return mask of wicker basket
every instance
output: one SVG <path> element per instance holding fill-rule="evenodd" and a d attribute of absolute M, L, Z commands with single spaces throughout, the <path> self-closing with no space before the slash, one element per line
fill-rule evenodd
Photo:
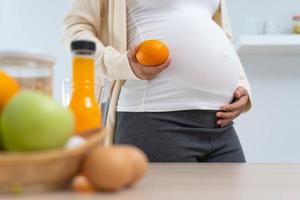
<path fill-rule="evenodd" d="M 23 192 L 43 191 L 48 190 L 59 189 L 68 186 L 73 177 L 79 173 L 82 161 L 88 151 L 100 144 L 105 134 L 105 130 L 101 131 L 98 131 L 87 137 L 87 142 L 80 146 L 70 149 L 58 150 L 43 152 L 25 154 L 21 153 L 0 153 L 0 193 Z"/>

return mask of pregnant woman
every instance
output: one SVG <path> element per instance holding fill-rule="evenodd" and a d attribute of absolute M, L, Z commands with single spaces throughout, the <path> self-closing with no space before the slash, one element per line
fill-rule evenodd
<path fill-rule="evenodd" d="M 107 126 L 110 133 L 109 141 L 119 144 L 132 144 L 144 150 L 152 162 L 245 162 L 244 154 L 237 135 L 233 126 L 233 120 L 251 108 L 250 95 L 250 87 L 242 65 L 230 41 L 231 37 L 224 0 L 75 0 L 71 10 L 65 20 L 65 38 L 66 44 L 75 39 L 83 39 L 95 41 L 98 47 L 97 60 L 97 74 L 98 80 L 108 79 L 112 81 L 111 99 Z M 157 39 L 163 41 L 168 45 L 172 57 L 165 63 L 159 66 L 151 67 L 144 66 L 138 63 L 135 58 L 136 45 L 147 39 Z"/>

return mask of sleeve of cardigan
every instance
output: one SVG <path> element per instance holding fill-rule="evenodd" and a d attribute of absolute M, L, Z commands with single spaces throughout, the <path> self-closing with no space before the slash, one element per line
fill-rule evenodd
<path fill-rule="evenodd" d="M 232 32 L 229 18 L 225 0 L 221 0 L 220 6 L 213 17 L 214 21 L 222 28 L 229 39 L 231 41 L 233 41 L 233 36 Z M 241 67 L 240 72 L 240 76 L 239 81 L 237 87 L 241 87 L 245 88 L 248 92 L 249 94 L 250 100 L 245 109 L 245 112 L 249 111 L 251 109 L 252 99 L 251 87 L 248 80 L 247 76 L 243 67 Z"/>
<path fill-rule="evenodd" d="M 114 48 L 110 46 L 104 46 L 99 37 L 101 31 L 102 25 L 101 13 L 100 12 L 104 9 L 101 9 L 102 1 L 96 0 L 73 0 L 71 8 L 69 12 L 65 18 L 63 23 L 64 27 L 64 35 L 63 39 L 65 44 L 69 49 L 71 41 L 80 39 L 94 41 L 97 46 L 96 60 L 97 76 L 102 80 L 106 79 L 113 80 L 140 80 L 134 73 L 131 68 L 127 57 L 127 53 L 120 53 Z"/>

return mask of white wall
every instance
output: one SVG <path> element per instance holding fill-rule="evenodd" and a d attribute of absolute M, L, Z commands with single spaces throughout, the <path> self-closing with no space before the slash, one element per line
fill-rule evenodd
<path fill-rule="evenodd" d="M 2 5 L 0 17 L 0 49 L 27 50 L 39 51 L 56 57 L 57 63 L 54 68 L 55 78 L 54 87 L 55 85 L 54 97 L 58 100 L 62 99 L 60 89 L 62 80 L 70 74 L 70 60 L 68 52 L 64 48 L 61 43 L 62 31 L 62 20 L 69 7 L 70 0 L 53 0 L 49 1 L 45 0 L 0 0 L 0 6 Z"/>
<path fill-rule="evenodd" d="M 300 132 L 298 127 L 299 121 L 300 101 L 300 94 L 299 90 L 300 82 L 300 58 L 295 56 L 291 57 L 287 56 L 276 57 L 272 56 L 257 57 L 259 56 L 247 56 L 242 58 L 243 62 L 248 74 L 253 91 L 253 108 L 251 112 L 243 116 L 235 123 L 245 150 L 249 162 L 300 162 L 300 148 L 299 144 L 300 136 Z"/>
<path fill-rule="evenodd" d="M 3 16 L 4 18 L 3 13 L 3 7 L 2 3 L 3 5 L 3 0 L 0 0 L 0 24 L 1 26 L 2 23 L 3 25 L 2 20 L 3 22 Z M 3 33 L 3 29 L 0 25 L 0 43 L 0 48 L 2 45 L 2 41 Z"/>
<path fill-rule="evenodd" d="M 246 70 L 249 76 L 253 89 L 254 104 L 252 112 L 243 116 L 237 121 L 236 126 L 245 150 L 249 162 L 300 162 L 300 145 L 297 144 L 300 139 L 300 131 L 298 131 L 298 123 L 300 107 L 300 66 L 299 58 L 273 57 L 269 58 L 265 57 L 247 57 L 242 58 Z M 39 49 L 57 57 L 58 62 L 55 68 L 55 98 L 60 100 L 60 86 L 61 82 L 66 76 L 70 76 L 70 59 L 68 54 L 63 48 L 60 41 L 62 32 L 61 27 L 62 20 L 65 13 L 68 8 L 69 0 L 0 0 L 0 49 Z M 245 28 L 244 24 L 248 16 L 254 16 L 269 19 L 271 18 L 282 24 L 282 32 L 289 32 L 291 24 L 290 16 L 296 13 L 300 13 L 300 0 L 227 0 L 234 32 L 237 35 L 244 33 Z"/>
<path fill-rule="evenodd" d="M 293 23 L 292 16 L 300 13 L 300 0 L 227 0 L 228 7 L 232 25 L 235 34 L 239 35 L 246 32 L 246 23 L 249 18 L 258 18 L 262 20 L 272 20 L 276 22 L 276 23 L 280 25 L 280 31 L 283 33 L 289 33 L 293 30 L 291 28 Z"/>
<path fill-rule="evenodd" d="M 251 56 L 243 55 L 241 59 L 248 74 L 253 91 L 253 108 L 251 112 L 241 117 L 236 123 L 236 127 L 245 150 L 248 161 L 253 162 L 300 162 L 300 132 L 298 126 L 300 106 L 300 56 L 258 56 Z M 300 13 L 300 0 L 267 0 L 263 1 L 259 0 L 228 0 L 228 6 L 232 24 L 235 35 L 240 35 L 246 32 L 245 23 L 248 18 L 254 16 L 261 19 L 274 20 L 281 26 L 280 32 L 285 33 L 290 33 L 292 25 L 291 17 L 295 14 Z"/>

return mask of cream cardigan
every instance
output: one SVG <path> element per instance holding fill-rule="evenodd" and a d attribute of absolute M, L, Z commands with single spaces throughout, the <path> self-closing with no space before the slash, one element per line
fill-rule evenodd
<path fill-rule="evenodd" d="M 106 140 L 107 145 L 112 143 L 115 126 L 116 111 L 116 107 L 121 87 L 125 82 L 125 80 L 139 80 L 130 67 L 127 57 L 127 43 L 126 0 L 73 0 L 72 6 L 64 21 L 64 31 L 65 29 L 64 40 L 65 44 L 69 47 L 69 45 L 72 40 L 81 39 L 91 40 L 97 43 L 96 63 L 97 69 L 97 76 L 98 84 L 97 85 L 98 97 L 101 92 L 99 88 L 104 79 L 112 80 L 110 98 L 110 105 L 108 114 L 107 125 L 106 125 L 108 134 Z M 228 18 L 225 0 L 221 0 L 220 6 L 213 18 L 225 32 L 229 39 L 232 39 L 231 29 Z M 247 89 L 250 95 L 251 89 L 247 77 L 243 69 L 240 73 L 240 79 L 237 87 L 241 86 Z M 251 108 L 251 103 L 248 104 L 247 110 Z"/>

